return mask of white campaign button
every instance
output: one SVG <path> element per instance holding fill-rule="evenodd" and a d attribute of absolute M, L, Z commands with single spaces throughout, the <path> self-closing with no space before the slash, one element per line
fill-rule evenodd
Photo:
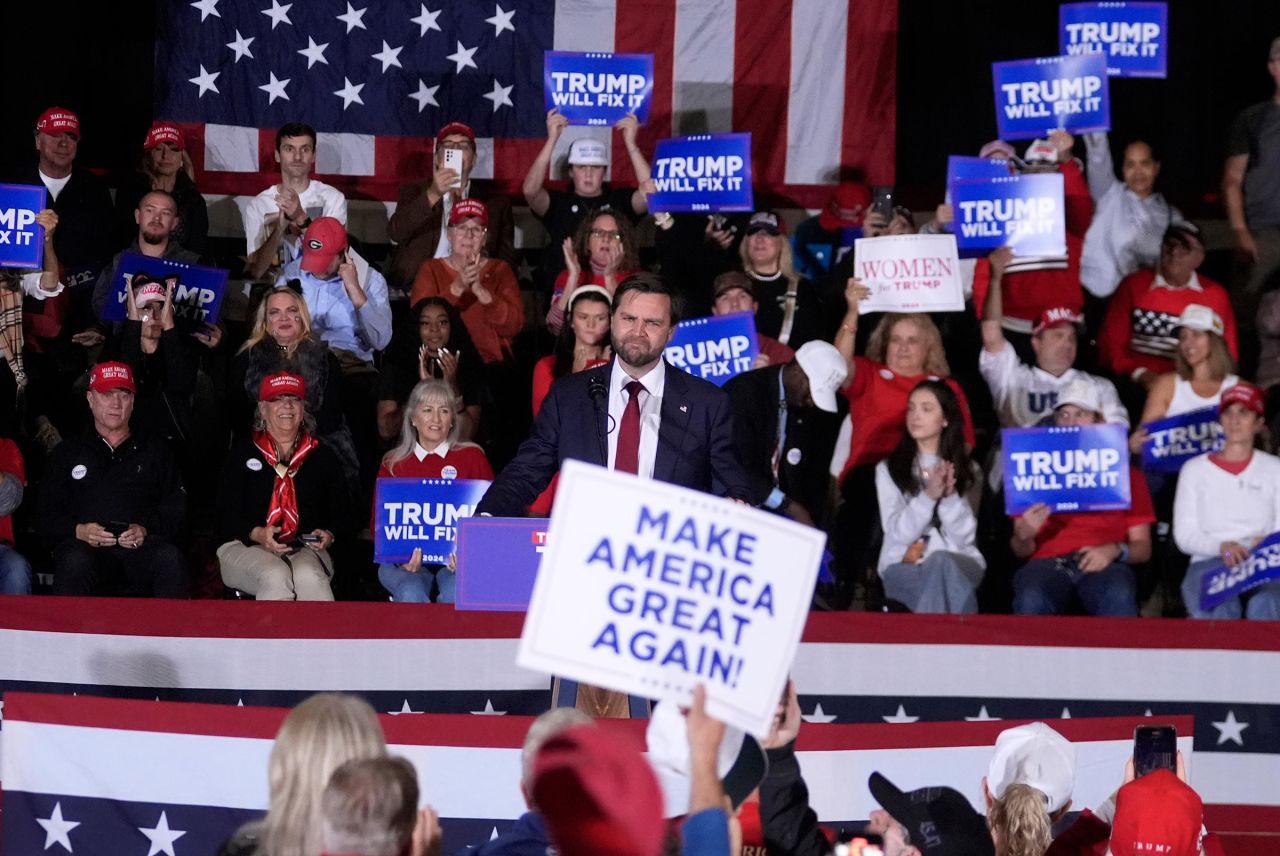
<path fill-rule="evenodd" d="M 798 465 L 802 459 L 802 450 L 796 447 L 787 450 L 786 457 L 788 464 L 793 465 Z"/>
<path fill-rule="evenodd" d="M 71 472 L 72 479 L 81 480 L 87 475 L 87 467 L 82 464 L 74 466 Z"/>
<path fill-rule="evenodd" d="M 879 373 L 882 378 L 886 380 L 892 380 L 894 376 L 892 371 L 891 371 L 886 368 L 882 368 Z"/>
<path fill-rule="evenodd" d="M 458 472 L 456 467 L 452 465 L 447 465 L 441 469 L 441 477 L 445 479 L 456 479 Z"/>
<path fill-rule="evenodd" d="M 263 470 L 263 462 L 256 458 L 252 457 L 246 460 L 245 465 L 249 470 L 256 472 Z"/>

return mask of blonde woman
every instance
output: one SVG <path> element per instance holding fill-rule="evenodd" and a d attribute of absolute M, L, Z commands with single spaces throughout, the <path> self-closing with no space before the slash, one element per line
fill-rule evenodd
<path fill-rule="evenodd" d="M 363 700 L 351 695 L 321 692 L 300 703 L 285 719 L 278 732 L 270 755 L 268 769 L 270 799 L 268 813 L 262 820 L 249 823 L 236 832 L 220 851 L 219 856 L 320 856 L 323 831 L 321 800 L 325 787 L 334 771 L 349 760 L 386 757 L 385 738 L 373 709 Z"/>
<path fill-rule="evenodd" d="M 796 272 L 790 243 L 787 238 L 785 222 L 773 211 L 757 211 L 749 220 L 739 249 L 743 270 L 752 281 L 752 291 L 759 305 L 756 315 L 756 326 L 759 333 L 773 338 L 795 349 L 807 341 L 822 337 L 818 294 L 814 285 Z"/>

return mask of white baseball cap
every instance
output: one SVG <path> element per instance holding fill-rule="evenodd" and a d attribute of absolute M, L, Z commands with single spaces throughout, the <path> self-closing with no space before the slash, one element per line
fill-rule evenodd
<path fill-rule="evenodd" d="M 1198 304 L 1189 304 L 1184 308 L 1174 328 L 1183 327 L 1194 330 L 1214 333 L 1220 337 L 1225 336 L 1225 328 L 1223 320 L 1212 308 Z"/>
<path fill-rule="evenodd" d="M 608 152 L 604 143 L 591 138 L 579 138 L 571 144 L 568 157 L 568 164 L 573 165 L 608 166 Z"/>
<path fill-rule="evenodd" d="M 654 706 L 646 731 L 647 758 L 657 777 L 664 799 L 664 818 L 685 816 L 688 812 L 691 786 L 690 755 L 686 720 L 678 705 L 666 700 Z M 750 735 L 734 727 L 727 727 L 717 754 L 717 771 L 726 794 L 736 809 L 757 788 L 767 771 L 767 758 L 758 741 Z"/>
<path fill-rule="evenodd" d="M 1101 396 L 1095 384 L 1086 379 L 1077 378 L 1067 383 L 1060 393 L 1054 408 L 1055 410 L 1069 404 L 1075 405 L 1085 410 L 1096 413 L 1103 413 L 1103 407 Z"/>
<path fill-rule="evenodd" d="M 837 412 L 836 393 L 847 379 L 848 365 L 845 359 L 834 346 L 824 341 L 812 340 L 803 345 L 796 351 L 795 359 L 808 378 L 811 395 L 816 406 L 824 411 L 832 413 Z"/>
<path fill-rule="evenodd" d="M 1035 722 L 1004 730 L 997 738 L 987 774 L 987 787 L 993 797 L 999 799 L 1012 784 L 1025 784 L 1038 790 L 1046 796 L 1046 810 L 1051 813 L 1059 810 L 1067 804 L 1072 795 L 1076 762 L 1076 748 L 1060 734 L 1043 722 Z"/>

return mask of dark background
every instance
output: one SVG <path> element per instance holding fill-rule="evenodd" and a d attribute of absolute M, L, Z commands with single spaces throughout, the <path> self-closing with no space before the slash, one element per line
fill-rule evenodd
<path fill-rule="evenodd" d="M 1 98 L 8 127 L 0 139 L 0 167 L 6 172 L 31 154 L 30 128 L 41 111 L 54 103 L 79 113 L 85 130 L 79 157 L 81 163 L 115 172 L 131 168 L 151 118 L 155 6 L 146 0 L 82 2 L 6 3 L 0 13 L 0 25 L 8 35 L 5 66 L 10 76 Z M 1233 115 L 1243 106 L 1270 96 L 1274 87 L 1265 67 L 1270 40 L 1280 34 L 1279 0 L 1173 0 L 1170 4 L 1170 66 L 1167 80 L 1112 80 L 1113 144 L 1140 136 L 1154 143 L 1163 160 L 1162 187 L 1172 200 L 1193 216 L 1221 217 L 1217 190 L 1225 137 Z M 947 154 L 972 153 L 995 135 L 990 62 L 1057 54 L 1058 3 L 1041 0 L 900 0 L 899 9 L 897 172 L 900 198 L 916 209 L 931 208 L 940 200 Z"/>

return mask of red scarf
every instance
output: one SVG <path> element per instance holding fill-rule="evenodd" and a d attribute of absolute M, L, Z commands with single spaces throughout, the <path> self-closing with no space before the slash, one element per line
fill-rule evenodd
<path fill-rule="evenodd" d="M 266 431 L 260 431 L 253 434 L 254 443 L 269 466 L 273 468 L 276 474 L 266 521 L 267 526 L 279 525 L 282 529 L 275 537 L 276 541 L 283 543 L 294 539 L 298 535 L 299 515 L 294 477 L 309 454 L 319 445 L 319 441 L 304 432 L 299 435 L 292 457 L 286 464 L 280 462 L 274 442 Z"/>

